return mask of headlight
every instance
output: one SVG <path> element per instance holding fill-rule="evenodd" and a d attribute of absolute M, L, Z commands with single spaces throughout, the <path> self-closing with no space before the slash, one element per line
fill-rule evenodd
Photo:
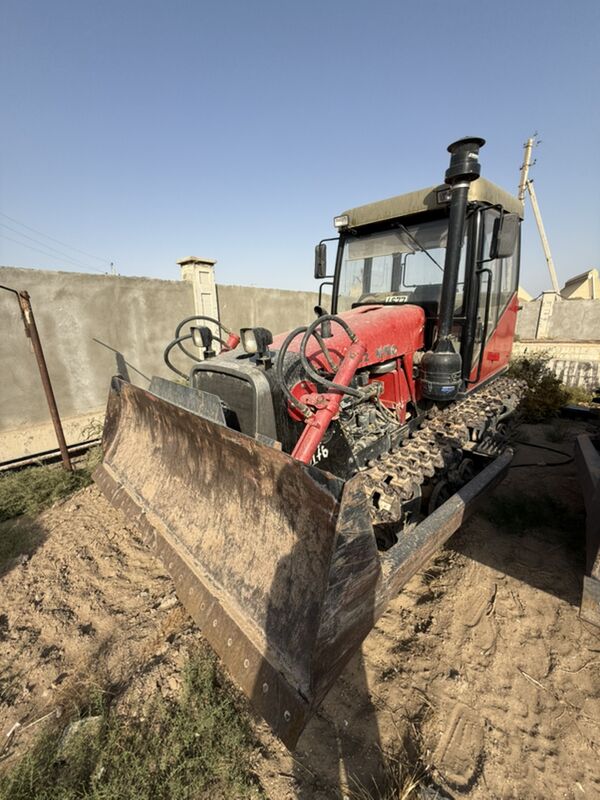
<path fill-rule="evenodd" d="M 345 215 L 336 216 L 334 219 L 334 226 L 338 229 L 346 227 L 349 225 L 349 217 L 346 213 Z"/>
<path fill-rule="evenodd" d="M 240 332 L 242 345 L 245 352 L 249 354 L 254 354 L 257 352 L 258 346 L 254 332 L 254 329 L 250 328 L 244 328 L 240 330 Z"/>
<path fill-rule="evenodd" d="M 206 326 L 192 326 L 190 330 L 193 344 L 201 350 L 205 359 L 212 357 L 216 354 L 212 348 L 213 336 L 212 331 Z"/>
<path fill-rule="evenodd" d="M 244 351 L 249 354 L 258 354 L 259 360 L 264 358 L 268 353 L 268 349 L 273 340 L 273 336 L 270 330 L 261 327 L 257 328 L 242 328 L 240 331 L 241 340 Z"/>

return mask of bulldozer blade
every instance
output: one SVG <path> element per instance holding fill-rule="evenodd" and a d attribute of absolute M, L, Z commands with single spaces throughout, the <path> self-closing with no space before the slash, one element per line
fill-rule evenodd
<path fill-rule="evenodd" d="M 286 746 L 293 748 L 304 727 L 392 597 L 458 527 L 476 500 L 503 476 L 513 454 L 506 452 L 384 554 L 378 552 L 360 474 L 346 482 L 299 462 L 279 450 L 117 378 L 112 380 L 103 440 L 104 460 L 93 477 L 107 498 L 136 521 L 173 579 L 179 597 L 230 674 Z"/>

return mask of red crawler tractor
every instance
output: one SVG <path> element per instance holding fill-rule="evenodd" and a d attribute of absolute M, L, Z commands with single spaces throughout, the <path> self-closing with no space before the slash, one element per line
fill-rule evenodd
<path fill-rule="evenodd" d="M 317 307 L 315 321 L 275 338 L 265 328 L 243 329 L 239 337 L 214 320 L 194 317 L 181 323 L 164 357 L 170 367 L 173 347 L 183 350 L 194 360 L 185 384 L 154 378 L 148 392 L 115 377 L 111 386 L 104 437 L 104 460 L 94 478 L 110 500 L 134 516 L 173 577 L 179 596 L 237 682 L 284 742 L 292 748 L 306 723 L 394 594 L 459 526 L 470 507 L 502 477 L 512 457 L 506 433 L 519 401 L 521 386 L 505 376 L 516 326 L 521 202 L 479 176 L 481 139 L 471 138 L 452 143 L 445 184 L 353 209 L 335 218 L 337 253 L 332 276 L 327 276 L 325 240 L 316 247 L 315 275 L 332 286 L 331 313 Z"/>

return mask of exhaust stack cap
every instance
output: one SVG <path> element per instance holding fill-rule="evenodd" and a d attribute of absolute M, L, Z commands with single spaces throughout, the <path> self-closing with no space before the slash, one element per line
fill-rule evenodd
<path fill-rule="evenodd" d="M 470 182 L 479 178 L 481 169 L 478 158 L 480 148 L 484 146 L 485 139 L 478 137 L 466 137 L 456 141 L 448 146 L 448 151 L 451 155 L 450 164 L 445 174 L 445 182 L 451 186 L 460 182 Z"/>

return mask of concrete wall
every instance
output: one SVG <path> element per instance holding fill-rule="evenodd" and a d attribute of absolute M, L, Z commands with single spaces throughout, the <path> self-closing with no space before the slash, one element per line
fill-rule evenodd
<path fill-rule="evenodd" d="M 196 276 L 193 270 L 183 281 L 170 281 L 0 267 L 0 284 L 29 292 L 67 440 L 70 445 L 89 437 L 90 431 L 101 426 L 111 376 L 118 372 L 126 375 L 136 384 L 146 387 L 153 374 L 174 377 L 163 363 L 162 354 L 180 319 L 203 311 L 195 307 Z M 55 448 L 56 441 L 31 345 L 25 336 L 17 300 L 13 294 L 0 291 L 0 316 L 3 334 L 0 338 L 0 359 L 4 379 L 0 383 L 0 462 Z M 220 316 L 225 325 L 237 330 L 241 327 L 262 325 L 278 333 L 313 319 L 318 293 L 223 285 L 217 287 Z M 190 366 L 188 360 L 175 351 L 173 358 L 184 369 Z"/>
<path fill-rule="evenodd" d="M 548 365 L 567 386 L 578 386 L 592 391 L 600 386 L 600 300 L 564 300 L 551 293 L 544 293 L 541 300 L 525 303 L 519 313 L 517 328 L 517 339 L 513 351 L 514 355 L 527 355 L 544 354 L 550 357 Z"/>
<path fill-rule="evenodd" d="M 88 424 L 102 418 L 110 377 L 117 372 L 127 374 L 131 380 L 144 387 L 153 374 L 172 376 L 163 363 L 162 353 L 180 319 L 195 314 L 193 274 L 181 282 L 0 267 L 0 284 L 29 290 L 68 442 L 80 441 Z M 0 318 L 2 322 L 0 353 L 2 376 L 0 383 L 0 461 L 56 446 L 34 356 L 25 336 L 16 297 L 0 290 Z M 516 353 L 549 352 L 554 370 L 566 383 L 594 388 L 600 384 L 600 300 L 562 300 L 544 295 L 542 300 L 524 303 L 518 319 Z M 263 325 L 276 334 L 313 320 L 318 293 L 224 285 L 216 286 L 221 320 L 230 328 Z M 190 366 L 183 355 L 181 365 Z"/>
<path fill-rule="evenodd" d="M 220 315 L 222 323 L 233 329 L 257 326 L 269 328 L 275 335 L 311 321 L 315 318 L 314 308 L 318 301 L 318 293 L 226 285 L 217 285 L 217 291 Z M 329 309 L 329 297 L 324 297 L 324 304 Z"/>
<path fill-rule="evenodd" d="M 532 301 L 527 303 L 523 303 L 521 309 L 518 314 L 517 321 L 516 335 L 518 338 L 529 339 L 535 338 L 540 309 L 541 301 Z"/>
<path fill-rule="evenodd" d="M 564 300 L 556 302 L 553 306 L 547 338 L 559 340 L 600 340 L 600 300 L 582 300 Z"/>
<path fill-rule="evenodd" d="M 170 374 L 162 361 L 162 353 L 180 319 L 194 313 L 193 288 L 189 282 L 155 280 L 14 268 L 0 266 L 0 284 L 29 292 L 59 410 L 70 430 L 69 441 L 81 440 L 81 429 L 105 407 L 110 377 L 117 372 L 127 373 L 132 381 L 144 386 L 153 374 Z M 25 336 L 17 300 L 12 293 L 0 291 L 0 318 L 3 322 L 0 340 L 0 363 L 3 367 L 0 385 L 0 431 L 29 431 L 28 439 L 33 439 L 25 452 L 34 452 L 56 446 L 50 428 L 47 436 L 30 434 L 34 427 L 46 430 L 49 414 L 30 342 Z M 15 436 L 0 438 L 0 461 L 14 457 Z M 82 421 L 78 430 L 76 420 Z"/>
<path fill-rule="evenodd" d="M 600 341 L 600 300 L 568 300 L 551 298 L 544 296 L 544 300 L 538 300 L 524 303 L 518 317 L 517 330 L 517 337 L 524 339 L 544 338 L 550 340 L 566 341 L 570 340 L 583 341 Z M 538 332 L 538 323 L 544 305 L 548 305 L 548 316 L 545 322 L 543 336 Z M 549 298 L 552 302 L 548 304 Z"/>

